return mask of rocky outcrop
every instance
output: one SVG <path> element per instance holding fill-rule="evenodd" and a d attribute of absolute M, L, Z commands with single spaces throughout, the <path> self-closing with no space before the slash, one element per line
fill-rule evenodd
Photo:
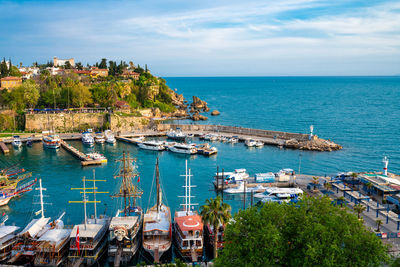
<path fill-rule="evenodd" d="M 180 109 L 186 109 L 187 107 L 186 103 L 188 102 L 184 99 L 183 94 L 179 94 L 174 91 L 170 89 L 169 88 L 170 97 L 171 95 L 172 104 Z"/>
<path fill-rule="evenodd" d="M 212 116 L 215 116 L 220 115 L 220 112 L 217 110 L 213 110 L 211 113 Z"/>
<path fill-rule="evenodd" d="M 191 112 L 197 112 L 195 111 L 202 112 L 208 112 L 210 110 L 207 105 L 207 102 L 203 101 L 199 98 L 197 96 L 193 96 L 193 102 L 191 104 Z"/>
<path fill-rule="evenodd" d="M 186 109 L 178 109 L 174 111 L 171 115 L 171 117 L 175 117 L 180 118 L 188 117 L 189 116 L 188 113 Z"/>
<path fill-rule="evenodd" d="M 191 119 L 194 121 L 205 120 L 209 119 L 207 117 L 202 115 L 197 112 L 195 113 L 191 116 Z"/>
<path fill-rule="evenodd" d="M 343 147 L 329 140 L 319 139 L 321 138 L 316 137 L 311 140 L 301 141 L 303 140 L 292 139 L 285 141 L 285 147 L 290 148 L 303 150 L 320 151 L 330 151 L 339 150 Z"/>

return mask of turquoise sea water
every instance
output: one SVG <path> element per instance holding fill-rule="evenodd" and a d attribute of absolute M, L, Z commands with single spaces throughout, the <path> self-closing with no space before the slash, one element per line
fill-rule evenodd
<path fill-rule="evenodd" d="M 175 88 L 187 98 L 195 95 L 208 102 L 211 109 L 221 110 L 221 116 L 211 117 L 207 123 L 222 124 L 273 130 L 300 132 L 308 132 L 310 124 L 314 125 L 314 132 L 322 138 L 331 139 L 344 146 L 343 150 L 334 152 L 303 152 L 266 146 L 260 149 L 248 149 L 242 144 L 233 145 L 220 143 L 213 143 L 219 150 L 218 155 L 209 158 L 198 155 L 189 157 L 168 152 L 152 152 L 141 150 L 134 145 L 119 143 L 115 146 L 105 145 L 96 145 L 94 149 L 106 155 L 109 162 L 104 166 L 82 168 L 79 161 L 63 149 L 58 151 L 44 150 L 40 143 L 35 143 L 32 148 L 23 147 L 20 151 L 11 150 L 10 156 L 0 155 L 1 164 L 20 162 L 20 166 L 32 172 L 43 180 L 43 186 L 47 188 L 45 202 L 53 204 L 45 206 L 45 215 L 54 217 L 66 210 L 65 224 L 76 224 L 83 220 L 83 207 L 79 204 L 68 204 L 68 200 L 81 200 L 79 191 L 71 191 L 70 187 L 81 187 L 83 176 L 92 177 L 92 170 L 96 169 L 96 178 L 108 180 L 98 184 L 99 190 L 111 192 L 97 196 L 103 202 L 98 206 L 99 213 L 115 214 L 117 201 L 110 199 L 109 195 L 116 190 L 118 183 L 113 177 L 118 166 L 115 160 L 121 157 L 123 151 L 129 151 L 137 160 L 141 186 L 144 191 L 142 202 L 144 208 L 148 207 L 150 189 L 154 175 L 154 167 L 157 154 L 160 158 L 160 171 L 165 194 L 172 211 L 179 208 L 180 200 L 178 196 L 183 194 L 183 177 L 186 158 L 194 176 L 192 182 L 198 186 L 193 189 L 197 202 L 202 204 L 206 198 L 215 196 L 211 183 L 217 166 L 228 171 L 238 168 L 246 168 L 252 176 L 256 172 L 278 171 L 283 168 L 292 168 L 298 171 L 301 154 L 301 173 L 327 175 L 342 171 L 366 171 L 382 169 L 382 157 L 386 155 L 390 157 L 389 172 L 400 173 L 400 77 L 311 77 L 307 78 L 269 77 L 230 78 L 166 78 L 168 86 Z M 37 191 L 32 191 L 1 208 L 0 212 L 6 212 L 10 218 L 8 222 L 24 227 L 32 217 L 34 211 L 39 210 Z M 231 197 L 225 196 L 227 202 L 231 204 L 235 210 L 242 207 L 241 196 Z M 87 151 L 78 140 L 70 143 L 80 149 Z M 150 207 L 155 203 L 151 200 Z"/>

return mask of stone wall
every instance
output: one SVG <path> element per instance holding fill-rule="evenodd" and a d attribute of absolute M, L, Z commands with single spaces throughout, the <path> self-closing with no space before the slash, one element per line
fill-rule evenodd
<path fill-rule="evenodd" d="M 147 128 L 149 125 L 150 120 L 147 118 L 142 117 L 134 116 L 123 115 L 123 116 L 115 114 L 110 114 L 110 126 L 112 131 L 131 132 L 137 130 L 141 130 Z"/>
<path fill-rule="evenodd" d="M 180 125 L 168 124 L 159 124 L 156 128 L 160 131 L 166 131 L 170 129 L 175 129 L 179 127 L 184 131 L 211 131 L 224 133 L 239 134 L 257 136 L 264 137 L 277 138 L 287 140 L 291 139 L 302 140 L 308 140 L 309 136 L 310 135 L 298 133 L 292 133 L 276 131 L 263 130 L 229 126 L 217 125 L 195 124 L 184 124 Z"/>
<path fill-rule="evenodd" d="M 57 132 L 68 132 L 81 131 L 85 130 L 89 128 L 98 129 L 102 129 L 107 121 L 107 114 L 103 113 L 61 113 L 57 114 L 26 114 L 25 125 L 25 131 L 34 131 L 39 132 L 47 130 L 53 130 L 53 129 Z"/>

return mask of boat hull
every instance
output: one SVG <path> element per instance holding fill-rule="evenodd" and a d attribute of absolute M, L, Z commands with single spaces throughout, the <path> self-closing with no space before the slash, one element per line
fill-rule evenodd
<path fill-rule="evenodd" d="M 187 150 L 185 149 L 178 149 L 174 147 L 171 147 L 170 150 L 171 151 L 175 153 L 187 154 L 192 155 L 190 154 L 195 154 L 198 152 L 194 149 Z"/>
<path fill-rule="evenodd" d="M 138 143 L 138 146 L 142 149 L 154 151 L 162 151 L 166 149 L 162 146 L 149 146 L 147 145 L 142 143 Z"/>

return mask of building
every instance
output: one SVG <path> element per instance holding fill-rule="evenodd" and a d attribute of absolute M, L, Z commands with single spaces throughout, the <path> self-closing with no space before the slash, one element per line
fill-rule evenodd
<path fill-rule="evenodd" d="M 0 79 L 0 88 L 1 90 L 6 89 L 10 89 L 15 88 L 22 85 L 22 78 L 20 77 L 16 77 L 8 76 L 10 77 L 5 77 Z"/>
<path fill-rule="evenodd" d="M 138 80 L 140 76 L 140 73 L 134 72 L 135 71 L 124 70 L 122 74 L 123 77 L 126 78 L 132 78 L 136 80 Z"/>
<path fill-rule="evenodd" d="M 80 75 L 78 76 L 85 75 L 89 75 L 87 76 L 91 75 L 91 71 L 89 70 L 73 70 L 74 73 Z"/>
<path fill-rule="evenodd" d="M 360 191 L 372 196 L 375 200 L 381 203 L 387 200 L 387 197 L 395 195 L 400 193 L 400 182 L 398 179 L 389 177 L 385 175 L 375 174 L 361 174 L 360 177 Z"/>
<path fill-rule="evenodd" d="M 59 59 L 56 57 L 53 58 L 53 63 L 55 67 L 62 66 L 64 66 L 68 61 L 72 67 L 75 67 L 75 63 L 74 58 L 66 59 Z"/>
<path fill-rule="evenodd" d="M 91 76 L 97 77 L 101 76 L 99 77 L 107 77 L 108 75 L 108 69 L 100 69 L 97 67 L 92 67 L 91 70 Z"/>
<path fill-rule="evenodd" d="M 115 106 L 117 110 L 121 111 L 130 112 L 130 108 L 129 104 L 125 101 L 121 101 L 119 100 L 115 102 Z"/>

